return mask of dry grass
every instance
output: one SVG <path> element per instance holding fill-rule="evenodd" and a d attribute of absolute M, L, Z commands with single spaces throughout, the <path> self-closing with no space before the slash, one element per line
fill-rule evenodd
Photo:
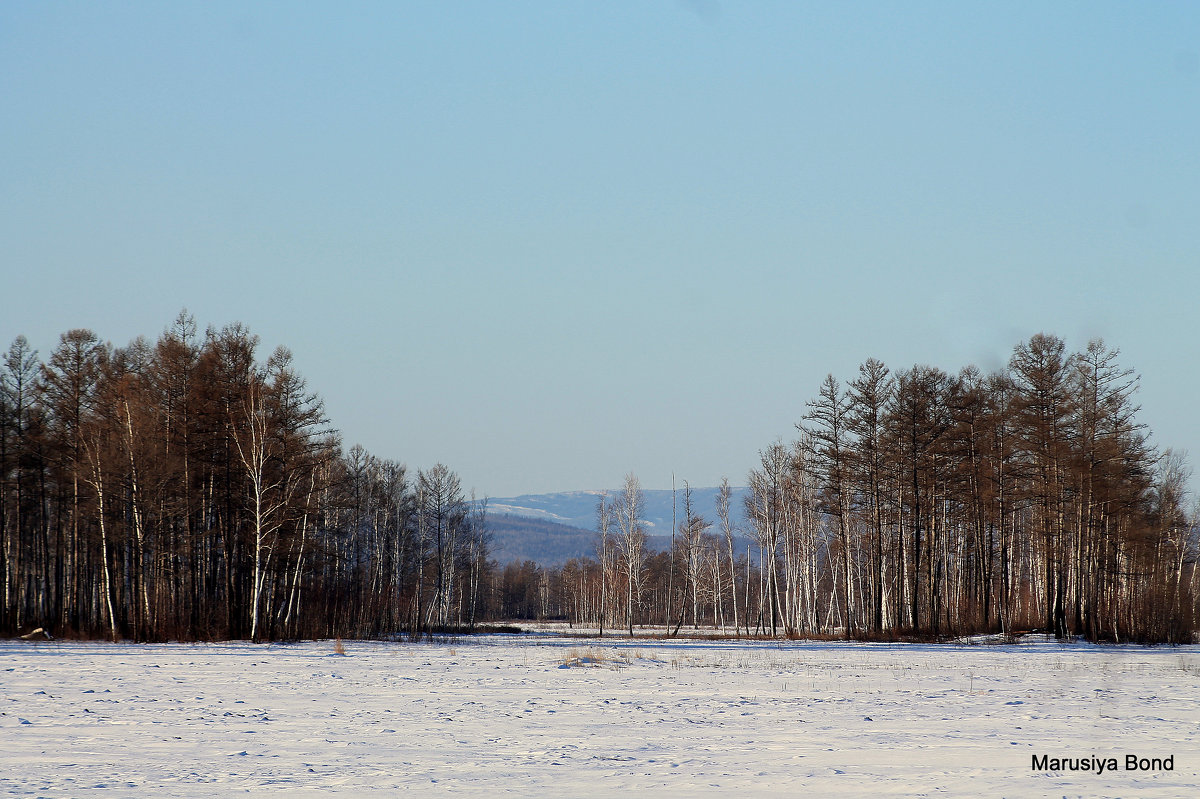
<path fill-rule="evenodd" d="M 623 666 L 628 665 L 629 661 L 627 657 L 614 657 L 605 652 L 592 647 L 582 650 L 575 648 L 570 649 L 568 653 L 563 656 L 561 668 L 581 667 L 586 668 L 606 668 L 617 670 Z"/>

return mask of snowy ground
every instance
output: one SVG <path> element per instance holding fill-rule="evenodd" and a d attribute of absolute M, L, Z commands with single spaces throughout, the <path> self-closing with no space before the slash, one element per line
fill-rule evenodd
<path fill-rule="evenodd" d="M 608 796 L 624 793 L 789 795 L 1190 796 L 1200 784 L 1200 648 L 1109 647 L 1036 641 L 1004 646 L 904 645 L 787 642 L 583 640 L 545 633 L 539 636 L 486 636 L 434 644 L 345 643 L 346 656 L 335 655 L 333 643 L 158 645 L 0 641 L 0 793 L 19 796 L 223 796 L 235 792 L 292 796 L 438 794 Z M 1117 758 L 1121 768 L 1104 774 L 1032 771 L 1032 755 Z M 1125 754 L 1173 759 L 1174 771 L 1126 772 Z"/>

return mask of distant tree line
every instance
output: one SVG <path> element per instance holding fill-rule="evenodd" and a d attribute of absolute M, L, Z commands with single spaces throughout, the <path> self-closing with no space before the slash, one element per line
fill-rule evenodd
<path fill-rule="evenodd" d="M 411 476 L 403 465 L 375 458 L 356 445 L 345 454 L 318 398 L 294 369 L 290 352 L 280 347 L 262 363 L 257 358 L 258 339 L 239 323 L 198 336 L 193 319 L 183 312 L 155 343 L 142 338 L 115 348 L 88 330 L 69 330 L 44 363 L 20 336 L 3 356 L 0 372 L 0 629 L 7 635 L 42 626 L 58 634 L 138 639 L 277 638 L 378 635 L 403 630 L 418 631 L 475 623 L 488 562 L 483 506 L 469 504 L 456 475 L 442 464 Z"/>
<path fill-rule="evenodd" d="M 971 365 L 952 375 L 926 365 L 895 373 L 871 358 L 846 387 L 828 375 L 803 416 L 795 443 L 767 446 L 750 475 L 745 511 L 751 529 L 736 532 L 730 522 L 728 482 L 715 521 L 697 517 L 684 488 L 671 552 L 649 555 L 639 517 L 640 489 L 632 474 L 619 493 L 598 503 L 596 554 L 537 576 L 541 612 L 602 628 L 703 623 L 751 634 L 938 637 L 973 633 L 1042 630 L 1061 638 L 1078 634 L 1097 641 L 1190 642 L 1197 627 L 1199 513 L 1184 505 L 1189 469 L 1180 453 L 1155 451 L 1137 415 L 1137 375 L 1118 364 L 1118 352 L 1097 339 L 1072 355 L 1058 337 L 1040 334 L 1017 346 L 1006 369 L 987 375 Z M 747 533 L 755 543 L 750 552 L 735 552 L 735 532 Z"/>

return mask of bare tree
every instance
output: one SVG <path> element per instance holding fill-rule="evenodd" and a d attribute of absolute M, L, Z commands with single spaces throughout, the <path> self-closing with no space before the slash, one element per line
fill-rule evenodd
<path fill-rule="evenodd" d="M 850 509 L 850 447 L 849 414 L 850 402 L 831 373 L 822 384 L 817 398 L 808 404 L 809 411 L 804 417 L 807 424 L 799 429 L 808 435 L 812 446 L 809 452 L 815 467 L 822 480 L 823 509 L 836 520 L 840 546 L 839 555 L 844 581 L 844 618 L 847 635 L 853 635 L 857 626 L 857 606 L 855 561 L 851 538 Z"/>
<path fill-rule="evenodd" d="M 1065 530 L 1067 465 L 1073 409 L 1068 380 L 1073 363 L 1065 353 L 1065 342 L 1054 336 L 1038 334 L 1015 348 L 1009 365 L 1018 390 L 1017 414 L 1022 435 L 1022 444 L 1032 478 L 1030 487 L 1040 529 L 1045 580 L 1045 622 L 1058 638 L 1066 637 L 1067 545 Z"/>
<path fill-rule="evenodd" d="M 884 564 L 884 528 L 885 435 L 884 416 L 894 388 L 894 382 L 883 362 L 870 358 L 859 367 L 859 377 L 850 383 L 848 394 L 849 403 L 847 429 L 856 443 L 850 457 L 850 470 L 853 493 L 866 507 L 870 527 L 871 591 L 871 612 L 873 629 L 877 632 L 883 630 L 885 597 Z"/>
<path fill-rule="evenodd" d="M 444 627 L 449 624 L 454 584 L 456 554 L 468 516 L 468 512 L 459 477 L 445 465 L 439 463 L 428 470 L 418 472 L 419 497 L 418 509 L 425 532 L 435 548 L 436 569 L 434 595 L 427 616 L 427 622 L 436 613 L 437 625 Z"/>
<path fill-rule="evenodd" d="M 703 536 L 712 525 L 695 512 L 692 500 L 692 492 L 689 484 L 685 480 L 684 503 L 684 519 L 679 526 L 680 540 L 685 569 L 686 583 L 691 592 L 692 626 L 697 629 L 699 623 L 699 583 L 701 575 Z M 682 621 L 682 611 L 679 617 Z"/>
<path fill-rule="evenodd" d="M 601 587 L 598 619 L 599 633 L 603 638 L 606 617 L 610 604 L 609 586 L 615 582 L 615 548 L 612 529 L 614 511 L 606 493 L 602 493 L 597 501 L 596 508 L 597 528 L 596 553 L 599 560 Z"/>
<path fill-rule="evenodd" d="M 469 589 L 464 600 L 468 605 L 468 625 L 473 629 L 476 623 L 476 615 L 479 602 L 480 584 L 487 565 L 490 537 L 487 525 L 487 498 L 476 499 L 473 491 L 466 529 L 466 551 L 468 566 Z"/>
<path fill-rule="evenodd" d="M 26 510 L 26 496 L 28 485 L 27 468 L 31 446 L 29 432 L 36 410 L 34 390 L 38 366 L 37 355 L 24 336 L 16 336 L 3 360 L 4 369 L 0 374 L 0 399 L 3 403 L 4 425 L 0 432 L 0 464 L 3 468 L 0 505 L 0 520 L 4 559 L 4 612 L 15 629 L 22 627 L 27 600 L 21 589 L 23 556 L 32 547 L 27 537 L 30 520 Z M 14 495 L 11 502 L 7 501 L 11 470 Z"/>
<path fill-rule="evenodd" d="M 272 436 L 262 382 L 255 378 L 248 387 L 241 410 L 242 418 L 231 420 L 231 426 L 235 431 L 233 438 L 242 464 L 249 480 L 252 522 L 253 570 L 250 638 L 258 640 L 259 612 L 267 567 L 274 550 L 274 536 L 283 524 L 285 512 L 296 486 L 291 473 L 269 469 L 277 453 L 277 441 Z"/>
<path fill-rule="evenodd" d="M 618 535 L 616 544 L 626 579 L 626 612 L 628 632 L 632 637 L 636 609 L 640 603 L 644 575 L 646 538 L 643 519 L 644 511 L 644 495 L 637 477 L 631 472 L 625 476 L 623 488 L 614 499 L 612 510 L 617 524 Z"/>
<path fill-rule="evenodd" d="M 739 626 L 738 619 L 736 564 L 734 549 L 735 527 L 731 520 L 730 509 L 732 490 L 727 477 L 723 477 L 717 500 L 717 515 L 726 546 L 728 558 L 730 594 L 730 602 L 733 613 L 733 627 L 736 632 Z"/>

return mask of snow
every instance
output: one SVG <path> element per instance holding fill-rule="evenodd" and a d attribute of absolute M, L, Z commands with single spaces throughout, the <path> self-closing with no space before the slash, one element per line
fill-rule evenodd
<path fill-rule="evenodd" d="M 489 502 L 487 509 L 490 514 L 506 515 L 547 520 L 562 524 L 570 525 L 572 519 L 541 508 L 532 508 L 516 505 L 497 502 L 493 503 Z"/>
<path fill-rule="evenodd" d="M 1100 647 L 1029 639 L 1018 645 L 936 645 L 704 640 L 587 639 L 548 632 L 540 635 L 491 635 L 434 643 L 345 642 L 346 656 L 336 655 L 333 642 L 262 645 L 243 643 L 141 645 L 63 642 L 0 641 L 0 793 L 16 796 L 128 796 L 205 797 L 241 793 L 297 796 L 418 794 L 611 796 L 620 793 L 852 796 L 868 795 L 1191 796 L 1200 779 L 1200 648 Z M 1031 756 L 1119 758 L 1116 772 L 1033 772 Z M 1173 759 L 1173 771 L 1125 771 L 1125 754 Z"/>
<path fill-rule="evenodd" d="M 601 496 L 607 496 L 610 500 L 618 496 L 620 489 L 586 490 L 539 494 L 528 494 L 515 497 L 490 498 L 486 500 L 488 513 L 503 514 L 551 520 L 594 532 L 596 525 L 596 503 Z M 650 533 L 659 530 L 661 535 L 670 535 L 674 519 L 682 520 L 684 492 L 681 484 L 677 491 L 666 489 L 643 489 L 643 504 L 642 521 Z M 717 523 L 717 496 L 720 489 L 716 487 L 692 487 L 692 506 L 695 513 L 713 523 Z M 730 510 L 732 523 L 745 527 L 744 498 L 749 490 L 744 487 L 732 487 Z"/>

